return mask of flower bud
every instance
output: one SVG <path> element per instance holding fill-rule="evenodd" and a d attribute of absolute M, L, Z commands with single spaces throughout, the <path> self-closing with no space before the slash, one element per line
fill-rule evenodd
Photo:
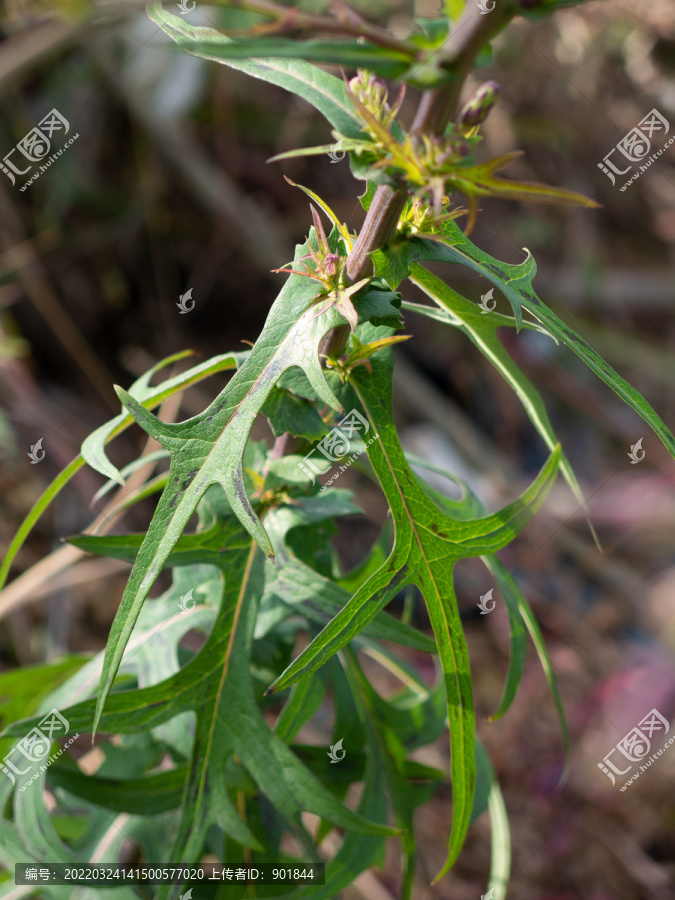
<path fill-rule="evenodd" d="M 467 130 L 481 124 L 487 117 L 490 111 L 497 102 L 500 90 L 499 85 L 494 81 L 488 81 L 479 87 L 462 108 L 459 119 L 460 126 Z"/>
<path fill-rule="evenodd" d="M 388 95 L 385 83 L 371 72 L 359 69 L 356 76 L 349 80 L 347 89 L 372 113 L 382 115 L 388 110 L 386 103 Z"/>
<path fill-rule="evenodd" d="M 337 272 L 337 263 L 339 259 L 339 255 L 331 253 L 325 256 L 323 267 L 325 276 L 334 276 Z"/>

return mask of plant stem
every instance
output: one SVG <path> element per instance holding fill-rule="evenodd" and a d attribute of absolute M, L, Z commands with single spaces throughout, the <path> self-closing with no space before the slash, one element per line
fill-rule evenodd
<path fill-rule="evenodd" d="M 410 132 L 412 134 L 441 134 L 455 113 L 464 83 L 472 68 L 475 57 L 480 50 L 520 9 L 519 0 L 496 0 L 496 8 L 486 16 L 481 15 L 476 5 L 472 3 L 461 18 L 452 29 L 443 50 L 443 67 L 455 76 L 451 82 L 439 88 L 423 92 Z M 369 275 L 373 267 L 368 254 L 386 245 L 395 234 L 397 224 L 408 197 L 405 188 L 397 189 L 381 184 L 376 192 L 347 263 L 347 279 L 352 284 Z M 349 327 L 343 325 L 328 332 L 321 345 L 320 353 L 338 357 L 346 346 L 349 336 Z"/>
<path fill-rule="evenodd" d="M 387 185 L 380 185 L 373 198 L 364 223 L 347 263 L 347 277 L 352 284 L 368 275 L 372 265 L 368 257 L 368 253 L 387 244 L 394 235 L 399 218 L 407 200 L 407 193 L 404 189 L 396 190 Z"/>
<path fill-rule="evenodd" d="M 442 50 L 443 68 L 454 76 L 453 80 L 439 88 L 429 90 L 423 94 L 410 131 L 411 134 L 441 134 L 454 115 L 464 83 L 472 68 L 475 57 L 482 47 L 499 32 L 520 9 L 520 3 L 515 0 L 495 0 L 496 8 L 485 17 L 474 3 L 469 4 L 463 16 L 452 29 L 449 37 Z M 385 245 L 393 235 L 400 214 L 407 198 L 406 189 L 396 190 L 387 186 L 380 186 L 376 192 L 348 262 L 347 271 L 351 283 L 367 276 L 369 267 L 368 253 Z"/>
<path fill-rule="evenodd" d="M 327 16 L 309 13 L 292 7 L 286 7 L 269 0 L 226 0 L 225 5 L 269 16 L 276 21 L 263 25 L 258 25 L 240 32 L 230 30 L 229 35 L 282 33 L 291 31 L 311 31 L 363 37 L 375 44 L 399 53 L 411 60 L 415 58 L 415 46 L 403 40 L 397 39 L 387 31 L 369 23 L 343 3 L 335 2 L 336 16 Z"/>

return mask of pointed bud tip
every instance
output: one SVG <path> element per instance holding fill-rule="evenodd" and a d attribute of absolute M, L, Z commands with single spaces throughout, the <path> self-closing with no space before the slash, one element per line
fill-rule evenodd
<path fill-rule="evenodd" d="M 479 87 L 464 105 L 460 113 L 459 123 L 465 128 L 473 128 L 482 123 L 496 103 L 499 97 L 500 91 L 500 87 L 498 83 L 494 81 L 487 81 Z"/>

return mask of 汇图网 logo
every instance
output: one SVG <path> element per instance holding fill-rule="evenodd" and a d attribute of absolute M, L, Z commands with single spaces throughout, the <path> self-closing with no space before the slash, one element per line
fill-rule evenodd
<path fill-rule="evenodd" d="M 3 772 L 9 777 L 13 784 L 16 784 L 15 774 L 23 775 L 31 769 L 33 763 L 38 762 L 48 755 L 52 740 L 67 733 L 69 729 L 69 723 L 56 709 L 52 709 L 6 756 L 0 766 Z M 25 768 L 17 767 L 26 761 L 30 764 Z M 15 754 L 15 760 L 9 759 Z"/>
<path fill-rule="evenodd" d="M 327 752 L 331 760 L 331 764 L 337 763 L 343 760 L 346 756 L 346 752 L 343 748 L 343 739 L 341 738 L 338 742 L 330 747 L 330 751 Z"/>
<path fill-rule="evenodd" d="M 620 190 L 623 191 L 647 169 L 656 158 L 662 154 L 664 149 L 675 141 L 675 136 L 671 137 L 669 141 L 648 158 L 655 138 L 664 137 L 669 131 L 669 122 L 659 111 L 654 108 L 632 129 L 617 143 L 598 166 L 610 180 L 612 184 L 616 184 L 616 175 L 625 175 L 633 169 L 633 164 L 645 161 Z M 630 164 L 625 168 L 618 168 L 626 162 Z M 612 158 L 618 152 L 619 156 Z"/>
<path fill-rule="evenodd" d="M 487 614 L 495 609 L 496 602 L 493 598 L 493 590 L 492 588 L 484 594 L 480 596 L 480 600 L 477 605 L 481 611 L 481 615 Z M 489 606 L 490 601 L 493 605 Z"/>
<path fill-rule="evenodd" d="M 193 288 L 189 288 L 184 294 L 180 295 L 178 304 L 176 304 L 179 308 L 181 315 L 186 314 L 193 310 L 195 306 L 195 301 L 192 297 Z"/>
<path fill-rule="evenodd" d="M 669 722 L 659 711 L 654 708 L 633 728 L 619 741 L 597 766 L 607 775 L 613 785 L 616 784 L 615 774 L 623 775 L 630 771 L 635 763 L 639 763 L 647 757 L 652 747 L 652 740 L 654 735 L 667 734 L 670 728 Z M 664 748 L 660 748 L 639 771 L 621 789 L 622 791 L 645 770 L 650 766 L 654 759 L 662 754 Z M 624 770 L 616 767 L 626 761 L 630 763 Z M 619 751 L 618 762 L 609 758 Z M 666 747 L 675 740 L 674 736 L 667 742 Z"/>
<path fill-rule="evenodd" d="M 27 453 L 31 460 L 31 464 L 36 464 L 43 460 L 46 454 L 44 449 L 42 448 L 42 444 L 43 438 L 41 438 L 33 445 L 31 445 L 30 452 Z"/>
<path fill-rule="evenodd" d="M 55 155 L 60 155 L 62 149 L 47 159 L 55 139 L 68 134 L 70 130 L 70 123 L 57 109 L 53 109 L 33 128 L 4 156 L 0 165 L 0 169 L 10 180 L 12 184 L 16 184 L 16 175 L 24 175 L 30 172 L 36 164 L 45 161 L 45 165 L 40 165 L 40 170 L 32 176 L 22 190 L 51 164 Z"/>
<path fill-rule="evenodd" d="M 181 596 L 178 604 L 181 611 L 180 615 L 188 613 L 195 609 L 196 602 L 193 598 L 193 589 L 191 588 L 187 593 Z"/>
<path fill-rule="evenodd" d="M 309 475 L 313 484 L 316 480 L 316 475 L 324 475 L 328 471 L 332 464 L 338 461 L 350 452 L 350 441 L 356 432 L 358 436 L 362 430 L 365 435 L 370 429 L 370 424 L 359 412 L 353 409 L 318 443 L 317 447 L 312 449 L 298 465 L 305 474 Z M 328 462 L 327 468 L 322 469 L 313 467 L 319 460 L 314 459 L 310 461 L 314 449 L 318 449 Z"/>
<path fill-rule="evenodd" d="M 643 438 L 640 438 L 635 444 L 631 445 L 630 452 L 627 454 L 631 460 L 631 464 L 636 464 L 643 460 L 645 456 L 645 452 L 642 448 L 642 442 Z"/>
<path fill-rule="evenodd" d="M 342 142 L 340 138 L 333 146 L 329 152 L 328 150 L 328 155 L 331 159 L 331 164 L 339 162 L 346 157 L 346 151 L 342 149 Z"/>
<path fill-rule="evenodd" d="M 486 293 L 481 295 L 481 302 L 478 304 L 481 308 L 481 314 L 486 314 L 495 310 L 497 301 L 493 297 L 494 288 L 490 288 Z"/>

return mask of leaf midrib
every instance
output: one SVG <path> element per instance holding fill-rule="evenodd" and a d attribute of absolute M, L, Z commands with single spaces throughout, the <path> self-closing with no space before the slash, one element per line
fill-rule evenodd
<path fill-rule="evenodd" d="M 385 446 L 385 442 L 380 440 L 380 447 L 401 500 L 409 524 L 414 535 L 428 575 L 431 581 L 445 624 L 447 635 L 451 635 L 450 624 L 447 617 L 445 606 L 441 599 L 440 593 L 417 530 L 415 521 L 409 511 L 405 496 L 400 486 Z M 450 638 L 448 645 L 451 655 L 453 667 L 453 674 L 457 696 L 461 701 L 462 694 L 458 666 L 453 643 Z M 356 384 L 353 384 L 354 389 L 374 428 L 375 426 L 369 407 Z M 460 740 L 458 746 L 464 747 L 465 739 L 464 717 L 460 714 L 459 719 Z M 462 779 L 462 813 L 466 805 L 466 788 Z M 451 835 L 451 846 L 455 839 L 455 835 Z M 434 539 L 441 541 L 435 534 Z M 453 791 L 457 788 L 453 782 Z M 453 802 L 453 809 L 458 808 Z"/>
<path fill-rule="evenodd" d="M 214 735 L 220 702 L 228 672 L 231 655 L 236 637 L 238 624 L 244 599 L 248 585 L 253 562 L 257 549 L 257 544 L 252 541 L 238 596 L 219 683 L 213 699 L 214 703 L 211 721 L 207 737 L 204 758 L 204 764 L 201 771 L 198 790 L 194 806 L 195 810 L 199 808 L 204 789 L 211 749 L 213 745 Z"/>

